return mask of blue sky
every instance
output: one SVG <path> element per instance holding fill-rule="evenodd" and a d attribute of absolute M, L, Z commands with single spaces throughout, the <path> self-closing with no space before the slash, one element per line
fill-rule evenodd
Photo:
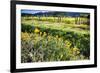
<path fill-rule="evenodd" d="M 48 12 L 49 11 L 39 10 L 21 10 L 21 13 L 24 13 L 33 14 L 41 12 L 44 13 L 44 12 Z"/>
<path fill-rule="evenodd" d="M 41 10 L 31 10 L 23 9 L 22 8 L 21 13 L 33 14 L 42 12 L 41 13 L 49 12 L 53 12 L 53 11 Z M 80 13 L 78 12 L 67 12 L 67 15 L 72 16 L 80 16 Z"/>

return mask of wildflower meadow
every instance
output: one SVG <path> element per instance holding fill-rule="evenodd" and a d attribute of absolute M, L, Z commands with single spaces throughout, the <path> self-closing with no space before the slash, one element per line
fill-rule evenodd
<path fill-rule="evenodd" d="M 44 62 L 61 61 L 73 61 L 82 60 L 86 60 L 90 59 L 90 24 L 89 22 L 90 18 L 88 13 L 83 13 L 65 12 L 59 12 L 51 11 L 53 12 L 47 11 L 41 11 L 33 10 L 33 13 L 30 12 L 30 15 L 28 10 L 22 10 L 21 15 L 21 61 L 22 63 L 33 62 Z M 28 13 L 24 13 L 24 11 L 28 11 Z"/>

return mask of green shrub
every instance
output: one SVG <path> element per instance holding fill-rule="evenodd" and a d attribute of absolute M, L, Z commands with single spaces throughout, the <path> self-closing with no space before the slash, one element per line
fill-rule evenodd
<path fill-rule="evenodd" d="M 77 46 L 80 50 L 83 55 L 89 58 L 90 54 L 90 36 L 91 35 L 87 34 L 76 33 L 72 31 L 64 31 L 53 29 L 48 28 L 44 28 L 40 27 L 42 28 L 38 27 L 34 27 L 30 25 L 26 25 L 22 24 L 22 32 L 27 32 L 31 33 L 29 32 L 34 33 L 35 28 L 37 28 L 42 32 L 46 32 L 46 33 L 51 35 L 54 36 L 58 35 L 58 36 L 63 38 L 65 41 L 66 39 L 72 43 L 72 47 Z"/>
<path fill-rule="evenodd" d="M 78 45 L 76 44 L 73 45 L 73 44 L 70 40 L 69 38 L 68 40 L 63 38 L 64 37 L 57 36 L 59 35 L 53 36 L 52 35 L 45 33 L 47 32 L 36 33 L 32 33 L 22 32 L 21 35 L 22 33 L 21 40 L 21 61 L 22 63 L 31 62 L 37 62 L 52 61 L 63 61 L 76 60 L 80 60 L 89 58 L 82 53 L 82 52 L 86 52 L 85 51 L 81 49 L 82 47 L 79 44 Z M 81 47 L 80 49 L 78 46 L 80 46 Z"/>

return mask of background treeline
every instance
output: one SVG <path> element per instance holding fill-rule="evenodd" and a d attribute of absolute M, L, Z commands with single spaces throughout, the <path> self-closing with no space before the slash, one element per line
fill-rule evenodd
<path fill-rule="evenodd" d="M 45 13 L 39 12 L 40 13 L 30 14 L 22 13 L 22 17 L 23 16 L 28 18 L 25 20 L 29 20 L 33 18 L 33 20 L 45 21 L 54 22 L 63 22 L 67 23 L 71 24 L 69 23 L 80 24 L 85 24 L 89 25 L 90 23 L 89 18 L 90 20 L 90 14 L 88 13 L 83 13 L 69 12 L 60 12 L 54 11 L 52 12 L 43 12 Z M 69 20 L 73 20 L 74 21 L 71 21 Z M 70 18 L 71 18 L 72 19 L 70 19 Z"/>

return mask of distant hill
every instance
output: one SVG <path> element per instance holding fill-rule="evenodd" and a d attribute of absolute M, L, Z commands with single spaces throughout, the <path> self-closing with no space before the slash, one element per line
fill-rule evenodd
<path fill-rule="evenodd" d="M 48 12 L 50 11 L 46 12 L 40 12 L 32 14 L 33 13 L 21 13 L 22 16 L 68 16 L 73 17 L 80 16 L 80 14 L 83 14 L 83 16 L 87 14 L 88 13 L 84 13 L 72 12 L 62 12 L 52 11 Z"/>

